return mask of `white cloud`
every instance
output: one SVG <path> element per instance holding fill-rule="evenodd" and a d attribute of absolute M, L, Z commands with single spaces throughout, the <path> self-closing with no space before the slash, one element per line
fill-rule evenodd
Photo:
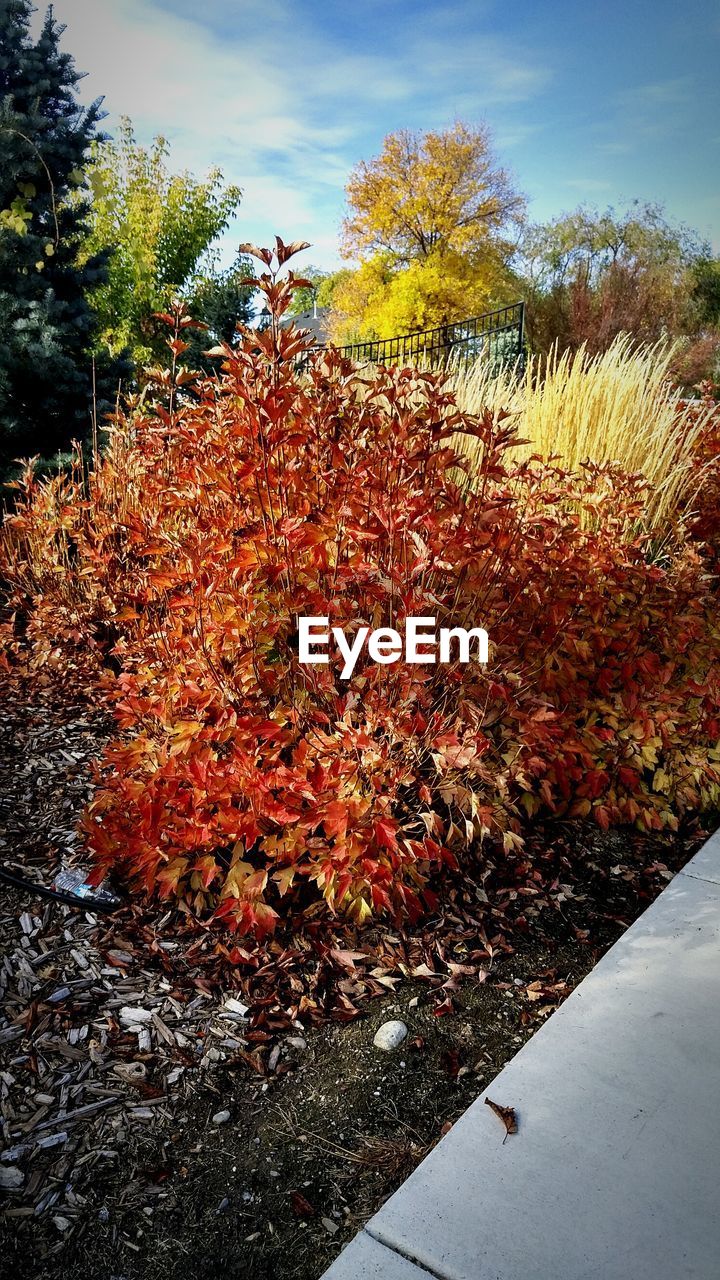
<path fill-rule="evenodd" d="M 67 26 L 64 45 L 87 76 L 82 88 L 84 99 L 104 95 L 110 130 L 121 115 L 130 115 L 141 142 L 160 132 L 170 140 L 172 166 L 202 173 L 215 164 L 245 192 L 237 221 L 224 239 L 225 251 L 242 239 L 264 242 L 276 232 L 313 241 L 310 257 L 331 266 L 338 261 L 337 236 L 347 175 L 354 162 L 378 149 L 385 133 L 396 127 L 440 127 L 457 116 L 481 119 L 489 105 L 523 101 L 541 90 L 549 75 L 528 56 L 509 51 L 496 37 L 468 37 L 460 21 L 445 23 L 439 40 L 438 12 L 419 14 L 416 22 L 407 24 L 407 9 L 388 17 L 387 6 L 368 1 L 369 21 L 386 25 L 366 32 L 364 43 L 330 35 L 319 11 L 312 29 L 290 0 L 208 0 L 201 6 L 188 0 L 55 0 L 55 17 Z M 461 4 L 457 15 L 477 21 L 477 10 Z"/>
<path fill-rule="evenodd" d="M 536 138 L 538 134 L 543 132 L 544 126 L 538 123 L 529 124 L 523 123 L 506 124 L 496 131 L 494 137 L 495 144 L 500 154 L 507 150 L 522 146 Z"/>
<path fill-rule="evenodd" d="M 669 105 L 674 105 L 688 101 L 692 95 L 692 81 L 689 75 L 633 86 L 618 93 L 618 100 L 624 107 L 645 108 L 652 110 Z"/>
<path fill-rule="evenodd" d="M 607 180 L 595 177 L 580 177 L 565 179 L 562 186 L 590 193 L 600 193 L 612 190 L 612 184 Z"/>
<path fill-rule="evenodd" d="M 64 46 L 72 53 L 78 68 L 89 70 L 81 90 L 85 99 L 103 95 L 110 130 L 121 115 L 129 115 L 142 142 L 162 132 L 172 143 L 172 165 L 201 173 L 216 164 L 243 189 L 243 201 L 231 231 L 223 239 L 225 258 L 241 239 L 265 240 L 277 231 L 323 242 L 325 257 L 334 231 L 326 224 L 328 193 L 337 207 L 349 164 L 338 150 L 353 137 L 353 126 L 329 114 L 325 123 L 309 107 L 301 76 L 275 57 L 262 38 L 253 39 L 235 26 L 225 41 L 199 21 L 162 10 L 156 3 L 136 0 L 59 0 L 55 7 L 57 19 L 67 24 Z"/>

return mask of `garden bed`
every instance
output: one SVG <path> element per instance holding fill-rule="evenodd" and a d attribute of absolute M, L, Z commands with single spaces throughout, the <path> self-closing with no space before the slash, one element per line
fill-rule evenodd
<path fill-rule="evenodd" d="M 7 890 L 0 899 L 5 1017 L 2 1026 L 5 1213 L 3 1253 L 18 1278 L 215 1276 L 314 1280 L 354 1233 L 695 850 L 703 831 L 654 837 L 558 823 L 533 834 L 537 872 L 533 888 L 515 889 L 510 865 L 487 880 L 488 894 L 469 881 L 450 882 L 437 915 L 406 935 L 389 928 L 300 939 L 289 932 L 230 968 L 218 951 L 218 941 L 180 926 L 158 928 L 160 916 L 133 906 L 104 919 Z M 3 859 L 18 858 L 36 877 L 46 876 L 87 792 L 87 761 L 96 754 L 107 727 L 78 705 L 58 713 L 39 700 L 6 721 L 0 774 L 8 779 L 0 817 Z M 373 1034 L 385 1019 L 400 1017 L 409 1027 L 408 1039 L 391 1055 L 373 1048 Z"/>

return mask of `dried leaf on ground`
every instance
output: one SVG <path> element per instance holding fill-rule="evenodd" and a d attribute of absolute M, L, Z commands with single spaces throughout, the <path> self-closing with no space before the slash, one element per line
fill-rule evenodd
<path fill-rule="evenodd" d="M 516 1113 L 514 1108 L 510 1106 L 504 1106 L 493 1102 L 490 1098 L 485 1097 L 485 1104 L 489 1106 L 502 1122 L 506 1130 L 503 1145 L 508 1135 L 515 1135 L 518 1131 L 518 1125 Z"/>

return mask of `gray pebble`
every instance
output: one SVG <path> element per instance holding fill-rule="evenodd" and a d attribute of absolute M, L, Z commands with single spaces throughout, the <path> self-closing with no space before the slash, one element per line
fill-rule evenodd
<path fill-rule="evenodd" d="M 397 1048 L 406 1038 L 408 1031 L 406 1024 L 398 1020 L 390 1020 L 380 1026 L 374 1038 L 373 1043 L 376 1048 L 389 1052 Z"/>

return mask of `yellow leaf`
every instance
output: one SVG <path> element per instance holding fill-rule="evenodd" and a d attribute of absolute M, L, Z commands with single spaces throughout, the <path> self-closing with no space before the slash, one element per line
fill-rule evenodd
<path fill-rule="evenodd" d="M 281 897 L 285 896 L 292 884 L 296 873 L 294 866 L 287 866 L 274 873 L 272 878 L 277 883 Z"/>

